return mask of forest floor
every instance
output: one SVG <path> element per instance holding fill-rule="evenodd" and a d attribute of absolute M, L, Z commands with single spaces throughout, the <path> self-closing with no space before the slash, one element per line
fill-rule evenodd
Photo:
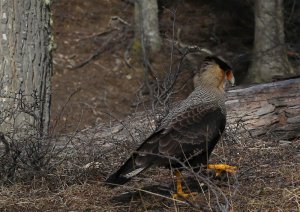
<path fill-rule="evenodd" d="M 80 154 L 76 155 L 71 162 L 55 172 L 45 177 L 33 179 L 29 182 L 20 182 L 7 187 L 0 187 L 0 211 L 151 211 L 215 211 L 228 206 L 228 211 L 300 211 L 300 140 L 288 141 L 276 141 L 245 138 L 237 141 L 226 140 L 218 146 L 212 158 L 214 162 L 226 162 L 238 166 L 237 174 L 220 179 L 212 178 L 203 179 L 202 175 L 193 176 L 194 184 L 188 186 L 200 194 L 188 200 L 172 200 L 171 195 L 174 190 L 174 179 L 167 170 L 151 169 L 126 186 L 112 189 L 102 184 L 108 174 L 114 170 L 130 152 L 130 148 L 125 151 L 114 154 L 91 156 L 92 160 L 80 161 Z M 123 119 L 140 109 L 137 105 L 143 89 L 144 75 L 142 61 L 133 58 L 128 66 L 124 56 L 133 39 L 133 5 L 119 0 L 72 0 L 68 1 L 54 0 L 52 5 L 54 24 L 53 28 L 56 46 L 53 56 L 54 63 L 52 104 L 51 111 L 52 115 L 51 124 L 52 133 L 56 135 L 69 133 L 112 123 Z M 167 5 L 161 17 L 160 27 L 164 38 L 164 49 L 155 57 L 151 58 L 153 69 L 160 74 L 170 68 L 171 49 L 169 41 L 173 39 L 173 24 L 175 23 L 175 40 L 180 36 L 180 40 L 186 44 L 204 46 L 219 53 L 227 51 L 224 55 L 230 55 L 236 49 L 243 51 L 249 50 L 249 28 L 235 36 L 243 37 L 241 45 L 230 33 L 233 29 L 228 28 L 224 34 L 232 38 L 231 43 L 223 43 L 218 34 L 216 35 L 213 28 L 220 19 L 209 5 L 205 6 L 197 1 L 186 1 L 184 5 L 176 8 L 176 23 L 174 19 L 175 5 Z M 105 164 L 104 168 L 97 167 L 87 170 L 66 168 L 85 164 L 92 161 Z M 182 97 L 186 96 L 192 85 L 187 85 Z M 185 180 L 192 176 L 191 172 L 185 172 Z M 195 69 L 198 65 L 196 61 L 192 66 L 188 71 Z M 230 19 L 225 14 L 220 18 L 224 20 Z M 228 50 L 228 45 L 233 48 Z"/>

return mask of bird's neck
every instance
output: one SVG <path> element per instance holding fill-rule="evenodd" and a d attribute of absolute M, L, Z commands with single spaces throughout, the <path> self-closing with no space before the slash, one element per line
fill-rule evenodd
<path fill-rule="evenodd" d="M 207 82 L 203 82 L 198 85 L 197 89 L 205 90 L 206 92 L 213 93 L 217 95 L 224 95 L 225 91 L 225 86 L 224 82 L 223 82 L 218 85 L 217 85 L 214 83 Z"/>
<path fill-rule="evenodd" d="M 191 95 L 201 99 L 201 102 L 212 102 L 221 101 L 225 101 L 225 95 L 224 91 L 221 90 L 215 87 L 204 85 L 199 85 L 194 91 Z"/>

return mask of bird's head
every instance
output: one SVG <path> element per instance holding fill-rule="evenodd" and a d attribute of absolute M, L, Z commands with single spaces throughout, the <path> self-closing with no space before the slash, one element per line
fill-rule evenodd
<path fill-rule="evenodd" d="M 229 81 L 233 86 L 235 82 L 235 81 L 232 69 L 231 68 L 224 60 L 219 57 L 215 56 L 209 56 L 204 59 L 204 60 L 203 64 L 201 68 L 201 72 L 199 76 L 194 77 L 194 84 L 196 87 L 201 84 L 202 85 L 209 86 L 214 88 L 218 88 L 219 90 L 224 91 L 225 87 L 226 81 Z"/>

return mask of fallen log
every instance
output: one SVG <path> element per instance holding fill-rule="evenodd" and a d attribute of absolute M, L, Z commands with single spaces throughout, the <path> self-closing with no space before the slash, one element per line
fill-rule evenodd
<path fill-rule="evenodd" d="M 300 78 L 296 78 L 269 83 L 253 85 L 245 87 L 237 87 L 230 89 L 227 93 L 227 126 L 225 139 L 233 139 L 238 142 L 253 142 L 249 134 L 256 139 L 273 140 L 281 140 L 284 142 L 289 139 L 294 139 L 300 137 Z M 110 126 L 104 124 L 89 128 L 82 132 L 72 139 L 75 143 L 86 146 L 83 141 L 93 140 L 93 145 L 87 145 L 96 150 L 102 152 L 97 155 L 105 155 L 112 164 L 106 169 L 111 171 L 111 167 L 117 167 L 119 162 L 128 158 L 128 154 L 134 150 L 141 142 L 151 134 L 155 128 L 154 115 L 147 111 L 135 113 L 131 116 L 127 117 L 124 121 L 115 123 Z M 87 167 L 96 165 L 93 163 L 89 163 Z M 112 157 L 116 154 L 120 158 Z M 101 167 L 106 166 L 101 163 Z"/>
<path fill-rule="evenodd" d="M 227 92 L 227 99 L 226 103 L 227 109 L 227 133 L 234 135 L 244 135 L 244 133 L 250 133 L 252 137 L 265 138 L 279 140 L 288 140 L 300 137 L 300 78 L 296 78 L 269 83 L 253 85 L 246 87 L 237 87 L 233 88 Z M 62 136 L 55 141 L 55 145 L 61 148 L 68 147 L 73 151 L 73 144 L 85 145 L 85 143 L 91 142 L 96 145 L 105 152 L 112 152 L 111 147 L 116 145 L 121 148 L 125 143 L 133 149 L 151 133 L 155 128 L 154 116 L 147 112 L 137 112 L 121 122 L 114 122 L 109 126 L 106 124 L 100 124 L 94 127 L 88 128 L 71 136 Z M 0 150 L 4 151 L 4 143 L 0 141 Z"/>
<path fill-rule="evenodd" d="M 243 88 L 236 88 L 232 89 L 227 92 L 227 100 L 226 102 L 228 114 L 227 118 L 229 125 L 234 128 L 242 124 L 244 129 L 250 132 L 251 135 L 255 137 L 263 137 L 265 136 L 277 139 L 292 139 L 300 136 L 300 78 L 295 78 L 286 80 L 285 80 L 262 84 L 258 84 Z"/>
<path fill-rule="evenodd" d="M 300 78 L 296 78 L 268 83 L 246 86 L 248 87 L 234 87 L 227 92 L 227 98 L 226 102 L 227 112 L 227 133 L 235 136 L 240 135 L 245 138 L 250 138 L 249 134 L 254 138 L 264 138 L 276 140 L 288 140 L 300 137 Z M 122 143 L 128 140 L 134 140 L 137 144 L 145 139 L 155 128 L 154 115 L 147 111 L 136 113 L 126 118 L 124 121 L 115 123 L 109 127 L 105 127 L 105 124 L 100 126 L 94 127 L 86 130 L 85 133 L 90 134 L 94 134 L 93 138 L 98 141 L 102 141 L 106 143 L 110 143 L 111 138 Z M 159 111 L 156 116 L 160 116 Z"/>

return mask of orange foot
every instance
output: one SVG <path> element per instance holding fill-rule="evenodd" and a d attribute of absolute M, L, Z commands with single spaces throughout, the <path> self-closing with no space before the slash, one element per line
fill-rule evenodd
<path fill-rule="evenodd" d="M 186 198 L 195 196 L 199 193 L 196 192 L 186 193 L 183 191 L 181 177 L 181 173 L 178 171 L 175 172 L 176 176 L 176 181 L 177 193 L 176 193 L 172 195 L 173 199 L 176 199 L 182 197 L 186 199 Z"/>
<path fill-rule="evenodd" d="M 211 169 L 216 171 L 216 176 L 220 176 L 223 171 L 233 174 L 235 174 L 237 169 L 237 167 L 236 166 L 232 166 L 225 164 L 209 164 L 207 167 L 207 169 Z"/>
<path fill-rule="evenodd" d="M 185 193 L 183 191 L 179 192 L 181 191 L 177 191 L 177 193 L 173 194 L 172 197 L 173 199 L 177 199 L 181 197 L 185 199 L 189 198 L 190 197 L 196 196 L 198 194 L 197 192 Z"/>

